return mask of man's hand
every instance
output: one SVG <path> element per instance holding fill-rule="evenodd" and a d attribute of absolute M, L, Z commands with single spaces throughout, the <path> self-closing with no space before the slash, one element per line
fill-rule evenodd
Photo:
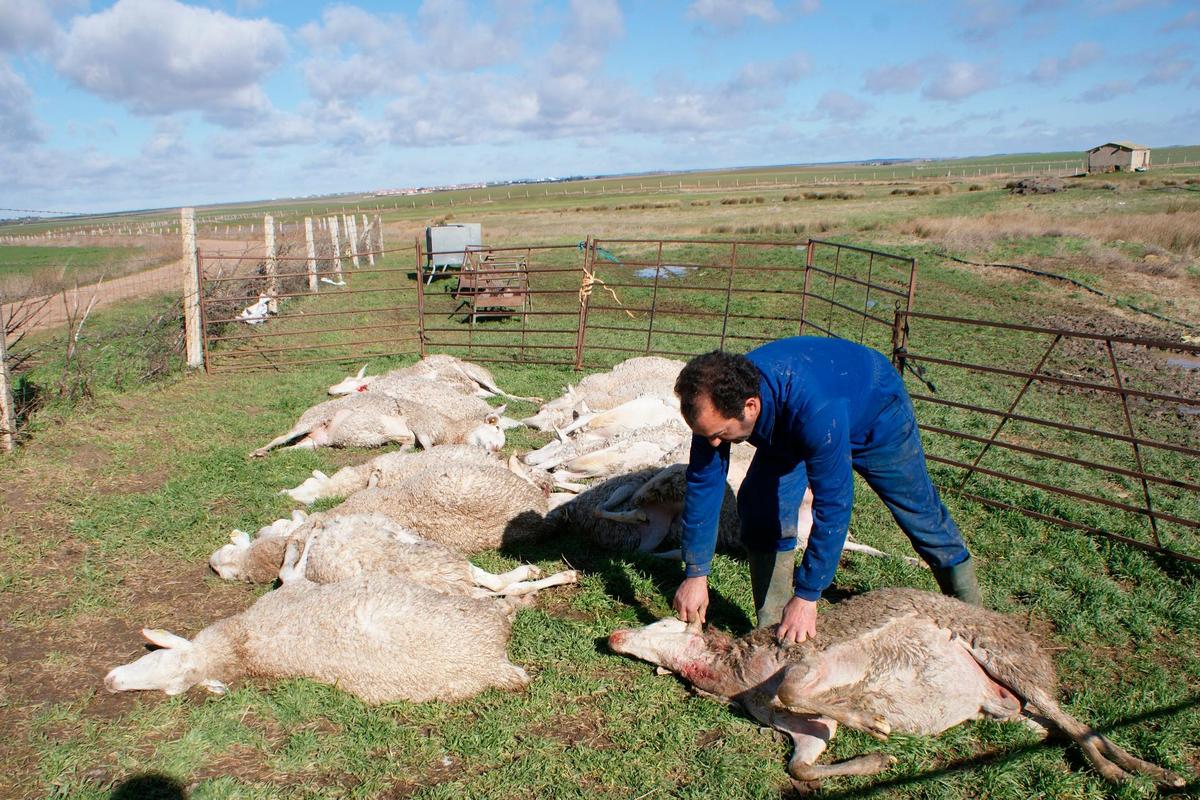
<path fill-rule="evenodd" d="M 798 597 L 793 597 L 785 607 L 782 616 L 782 620 L 777 629 L 777 637 L 780 642 L 786 644 L 803 642 L 807 639 L 815 637 L 817 613 L 816 601 L 811 601 Z"/>
<path fill-rule="evenodd" d="M 709 601 L 707 583 L 707 576 L 696 576 L 687 578 L 682 582 L 675 595 L 673 602 L 673 608 L 678 614 L 680 619 L 686 622 L 696 622 L 703 624 L 706 620 L 706 614 Z"/>

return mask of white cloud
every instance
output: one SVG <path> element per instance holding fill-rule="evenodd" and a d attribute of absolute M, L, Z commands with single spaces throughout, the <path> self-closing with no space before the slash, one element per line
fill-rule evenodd
<path fill-rule="evenodd" d="M 248 124 L 256 114 L 270 107 L 258 81 L 284 61 L 287 43 L 280 28 L 268 20 L 241 20 L 218 11 L 187 6 L 173 0 L 119 0 L 114 6 L 98 13 L 74 19 L 64 37 L 64 46 L 56 64 L 61 72 L 83 88 L 121 104 L 138 114 L 153 115 L 197 109 L 217 123 L 236 126 Z"/>
<path fill-rule="evenodd" d="M 1195 10 L 1191 10 L 1179 17 L 1163 25 L 1158 31 L 1162 33 L 1167 33 L 1178 30 L 1185 30 L 1191 28 L 1200 28 L 1200 11 Z"/>
<path fill-rule="evenodd" d="M 1082 93 L 1079 98 L 1085 102 L 1094 103 L 1108 101 L 1122 95 L 1131 93 L 1134 89 L 1133 83 L 1125 80 L 1114 80 L 1095 85 Z"/>
<path fill-rule="evenodd" d="M 1021 9 L 1021 14 L 1031 14 L 1049 12 L 1055 11 L 1068 5 L 1070 0 L 1026 0 Z"/>
<path fill-rule="evenodd" d="M 763 22 L 777 22 L 783 15 L 773 0 L 693 0 L 686 13 L 688 18 L 697 20 L 717 30 L 734 30 L 740 28 L 749 18 L 756 18 Z"/>
<path fill-rule="evenodd" d="M 0 0 L 0 52 L 10 51 L 33 50 L 51 42 L 57 33 L 57 29 L 53 16 L 53 3 L 39 2 L 28 0 Z"/>
<path fill-rule="evenodd" d="M 915 90 L 920 85 L 923 78 L 923 69 L 919 61 L 906 64 L 885 65 L 867 72 L 864 79 L 864 89 L 874 94 L 882 94 L 894 92 L 902 92 Z"/>
<path fill-rule="evenodd" d="M 956 102 L 983 91 L 993 88 L 996 84 L 996 78 L 988 67 L 967 62 L 954 62 L 945 66 L 940 73 L 924 86 L 922 95 L 930 99 L 952 102 Z"/>
<path fill-rule="evenodd" d="M 33 113 L 32 100 L 32 93 L 22 78 L 6 63 L 0 61 L 0 147 L 30 144 L 41 141 L 43 137 L 41 127 Z"/>
<path fill-rule="evenodd" d="M 1192 69 L 1193 63 L 1189 58 L 1167 60 L 1160 63 L 1140 79 L 1139 83 L 1145 85 L 1159 85 L 1177 82 Z"/>
<path fill-rule="evenodd" d="M 1065 58 L 1051 57 L 1043 59 L 1029 75 L 1029 79 L 1037 83 L 1048 84 L 1055 84 L 1059 82 L 1063 75 L 1083 68 L 1099 60 L 1104 54 L 1103 47 L 1093 42 L 1082 42 L 1073 46 L 1070 52 Z"/>
<path fill-rule="evenodd" d="M 850 122 L 860 120 L 872 107 L 867 103 L 843 92 L 835 91 L 827 91 L 818 101 L 816 105 L 816 112 L 832 120 L 840 122 Z"/>
<path fill-rule="evenodd" d="M 956 14 L 956 21 L 966 39 L 974 41 L 981 41 L 990 39 L 1012 22 L 1014 10 L 1010 5 L 1000 0 L 965 0 L 962 7 Z"/>

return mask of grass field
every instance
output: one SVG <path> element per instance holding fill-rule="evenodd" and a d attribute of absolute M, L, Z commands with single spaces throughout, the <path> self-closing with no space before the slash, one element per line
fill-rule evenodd
<path fill-rule="evenodd" d="M 199 798 L 354 797 L 697 797 L 766 798 L 790 796 L 784 744 L 741 717 L 644 666 L 608 653 L 602 639 L 613 629 L 665 615 L 682 569 L 653 559 L 603 552 L 568 538 L 477 559 L 489 570 L 529 559 L 551 570 L 571 565 L 585 572 L 580 587 L 549 591 L 518 617 L 509 654 L 536 678 L 524 694 L 489 692 L 462 703 L 364 705 L 345 693 L 306 681 L 241 680 L 227 696 L 105 695 L 99 683 L 107 669 L 141 655 L 140 627 L 164 627 L 186 636 L 248 605 L 264 588 L 225 584 L 209 573 L 205 561 L 235 527 L 251 530 L 291 511 L 277 492 L 311 473 L 365 460 L 366 452 L 286 452 L 252 463 L 245 454 L 286 427 L 349 369 L 337 364 L 206 376 L 156 368 L 172 344 L 170 298 L 100 314 L 85 332 L 81 357 L 92 373 L 91 399 L 69 404 L 52 392 L 61 372 L 51 334 L 31 343 L 44 348 L 24 379 L 46 392 L 19 453 L 0 462 L 0 583 L 4 682 L 0 695 L 0 795 L 19 797 L 189 796 Z M 918 259 L 918 310 L 1178 338 L 1196 331 L 1131 311 L 1131 302 L 1193 325 L 1200 323 L 1200 208 L 1195 171 L 1143 176 L 1097 176 L 1055 195 L 1011 196 L 998 180 L 952 182 L 941 194 L 892 194 L 930 182 L 843 187 L 851 197 L 806 197 L 792 189 L 685 192 L 661 208 L 662 197 L 516 199 L 471 206 L 454 217 L 483 222 L 487 242 L 573 244 L 584 237 L 829 238 L 874 246 Z M 977 559 L 986 604 L 1018 616 L 1055 656 L 1065 707 L 1136 753 L 1192 777 L 1191 794 L 1200 790 L 1200 575 L 1194 567 L 946 495 Z M 819 796 L 912 798 L 1145 797 L 1155 792 L 1142 781 L 1115 790 L 1100 780 L 1073 746 L 1039 741 L 1021 727 L 981 722 L 961 726 L 936 739 L 895 736 L 884 744 L 847 730 L 833 740 L 829 760 L 881 749 L 898 757 L 897 767 L 879 776 L 828 780 Z M 930 326 L 913 330 L 913 350 L 1029 366 L 1046 346 L 1043 340 Z M 929 575 L 898 560 L 845 557 L 832 596 L 895 584 L 933 589 Z M 748 629 L 752 612 L 744 564 L 723 555 L 715 561 L 713 623 L 736 633 Z M 1144 536 L 1134 523 L 1060 497 L 985 481 L 973 488 L 999 499 Z M 879 503 L 860 484 L 852 529 L 855 538 L 897 554 L 910 548 Z M 577 376 L 565 366 L 493 365 L 499 382 L 513 393 L 550 395 Z M 1004 405 L 1015 384 L 930 368 L 945 397 Z M 1115 418 L 1075 395 L 1047 392 L 1029 396 L 1029 409 L 1109 425 Z M 1041 477 L 1093 492 L 1131 493 L 1135 483 L 1097 478 L 1070 465 L 1040 464 Z M 949 261 L 945 253 L 980 263 L 1020 263 L 1074 277 L 1109 294 L 1111 299 L 1018 272 Z M 409 208 L 386 214 L 390 244 L 409 241 L 433 215 Z M 1150 416 L 1144 433 L 1200 442 L 1189 420 Z M 734 310 L 792 316 L 791 299 L 746 295 Z M 1045 444 L 1118 461 L 1129 454 L 1094 443 L 1069 439 Z M 673 289 L 668 296 L 679 310 L 711 309 L 714 294 Z M 663 332 L 654 349 L 703 349 L 705 339 Z M 1200 468 L 1191 460 L 1157 462 L 1182 480 L 1200 483 Z M 1198 518 L 1195 492 L 1164 498 L 1174 512 Z M 624 305 L 638 307 L 650 296 L 644 284 L 616 289 Z M 511 436 L 508 451 L 529 450 L 547 437 L 523 430 Z M 611 330 L 588 342 L 599 348 L 632 342 L 632 335 Z M 681 245 L 668 260 L 700 259 L 705 248 Z M 955 454 L 958 444 L 926 437 L 930 453 Z M 615 284 L 635 281 L 603 262 L 598 274 Z M 924 424 L 966 421 L 919 408 Z M 1090 353 L 1069 353 L 1061 369 L 1086 367 Z M 345 307 L 364 295 L 330 296 L 321 308 Z M 285 313 L 317 309 L 312 298 L 285 303 Z M 719 276 L 701 270 L 679 284 L 701 286 Z M 637 247 L 613 245 L 620 259 L 635 260 Z M 792 264 L 785 247 L 760 259 Z M 399 252 L 387 263 L 406 268 L 412 254 Z M 567 248 L 552 263 L 571 264 L 578 254 Z M 957 474 L 935 467 L 935 479 L 951 483 Z M 519 324 L 491 325 L 497 339 Z M 373 370 L 405 359 L 372 361 Z"/>
<path fill-rule="evenodd" d="M 73 245 L 53 246 L 0 244 L 0 296 L 8 300 L 53 292 L 66 288 L 89 285 L 101 280 L 109 280 L 162 265 L 178 257 L 178 244 L 174 238 L 164 241 L 155 238 L 138 245 L 129 240 L 102 245 Z"/>

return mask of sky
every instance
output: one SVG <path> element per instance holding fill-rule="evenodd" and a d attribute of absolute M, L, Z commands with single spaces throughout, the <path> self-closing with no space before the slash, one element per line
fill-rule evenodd
<path fill-rule="evenodd" d="M 0 0 L 0 216 L 21 216 L 24 210 L 87 213 L 540 177 L 910 157 L 940 158 L 1015 152 L 1078 151 L 1115 139 L 1153 146 L 1200 143 L 1200 3 L 1195 0 L 879 0 L 424 0 L 420 2 L 306 2 L 302 0 Z"/>

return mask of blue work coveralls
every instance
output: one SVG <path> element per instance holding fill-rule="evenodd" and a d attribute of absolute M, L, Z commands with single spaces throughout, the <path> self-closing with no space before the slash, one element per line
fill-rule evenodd
<path fill-rule="evenodd" d="M 837 338 L 795 337 L 768 343 L 746 354 L 760 372 L 761 412 L 748 442 L 758 448 L 737 496 L 744 545 L 750 550 L 783 552 L 795 548 L 799 507 L 809 484 L 813 492 L 813 525 L 805 552 L 794 571 L 795 596 L 815 601 L 832 582 L 848 532 L 853 500 L 853 471 L 857 471 L 884 502 L 921 557 L 933 568 L 951 568 L 970 558 L 961 535 L 930 481 L 910 399 L 896 370 L 881 353 L 859 344 Z M 682 549 L 687 577 L 708 575 L 717 537 L 717 525 L 728 471 L 729 443 L 713 448 L 704 437 L 693 436 L 682 522 Z"/>

